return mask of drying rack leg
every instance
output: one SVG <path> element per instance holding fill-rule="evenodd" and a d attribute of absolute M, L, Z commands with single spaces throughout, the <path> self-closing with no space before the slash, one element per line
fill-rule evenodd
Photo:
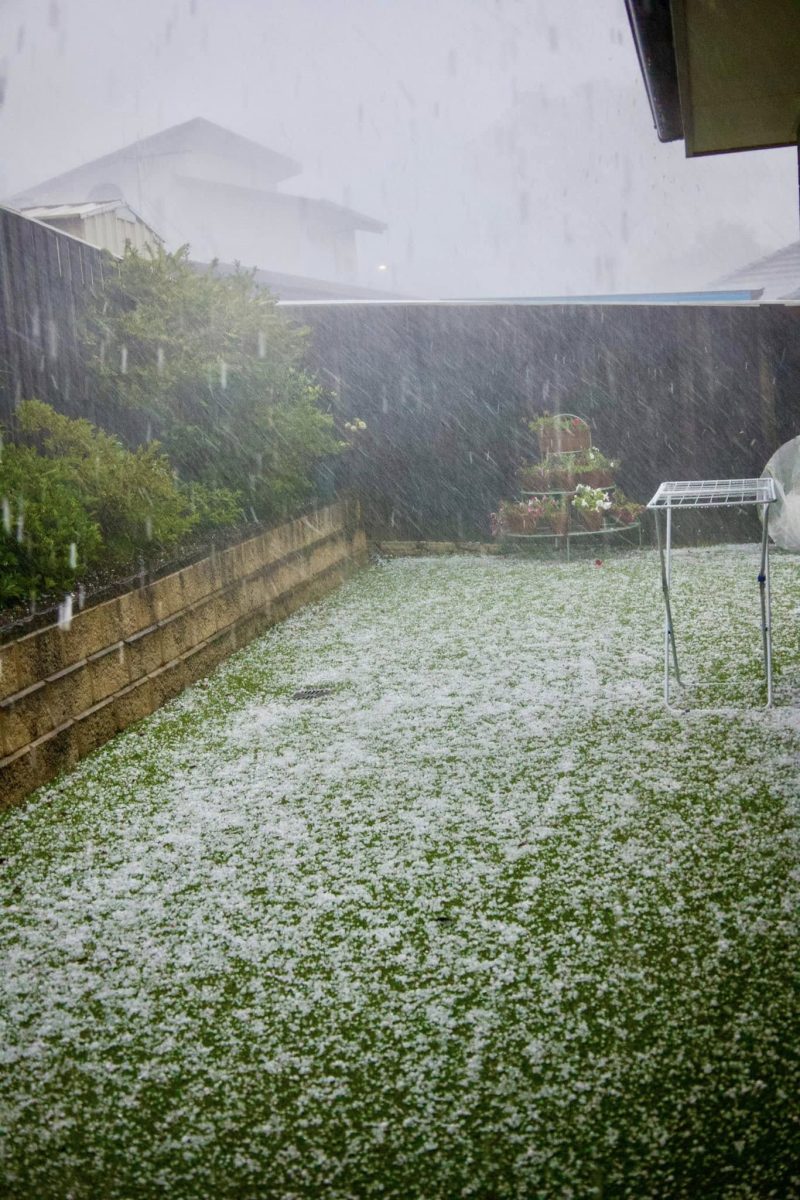
<path fill-rule="evenodd" d="M 764 665 L 767 693 L 767 707 L 771 707 L 773 702 L 772 666 L 771 625 L 771 595 L 770 591 L 768 530 L 769 512 L 769 504 L 764 504 L 763 509 L 763 524 L 760 569 L 758 577 L 761 607 L 762 643 Z"/>
<path fill-rule="evenodd" d="M 654 511 L 655 524 L 661 564 L 662 590 L 665 607 L 664 640 L 664 704 L 670 705 L 670 654 L 671 652 L 677 683 L 681 684 L 671 609 L 670 590 L 671 566 L 671 508 L 667 505 L 666 516 L 666 554 L 664 546 L 658 509 Z"/>

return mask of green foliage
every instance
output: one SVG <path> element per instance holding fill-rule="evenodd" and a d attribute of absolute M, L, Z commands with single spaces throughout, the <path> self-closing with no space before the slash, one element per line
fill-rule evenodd
<path fill-rule="evenodd" d="M 95 566 L 123 568 L 143 554 L 173 548 L 193 533 L 235 524 L 246 514 L 275 521 L 310 497 L 317 468 L 341 449 L 330 414 L 323 411 L 322 392 L 302 366 L 306 334 L 283 318 L 271 297 L 255 286 L 251 275 L 239 271 L 228 277 L 192 271 L 185 248 L 174 254 L 141 255 L 130 249 L 117 270 L 109 270 L 102 290 L 88 307 L 82 331 L 92 392 L 110 427 L 130 430 L 132 413 L 160 437 L 134 449 L 85 420 L 74 420 L 33 399 L 18 408 L 13 434 L 17 444 L 7 447 L 0 468 L 0 498 L 6 497 L 6 529 L 0 533 L 1 601 L 72 586 L 79 574 Z"/>
<path fill-rule="evenodd" d="M 69 589 L 85 570 L 98 566 L 120 568 L 136 560 L 139 555 L 172 548 L 194 531 L 232 524 L 242 516 L 238 497 L 226 489 L 214 489 L 201 484 L 186 487 L 177 483 L 172 468 L 156 442 L 131 452 L 117 439 L 84 420 L 68 418 L 38 400 L 26 400 L 18 407 L 16 425 L 17 443 L 5 446 L 0 464 L 0 497 L 3 501 L 4 527 L 0 537 L 0 601 L 20 600 L 45 591 Z"/>
<path fill-rule="evenodd" d="M 196 527 L 199 532 L 208 532 L 238 523 L 242 518 L 242 510 L 240 500 L 237 494 L 225 488 L 212 488 L 199 483 L 178 484 L 196 521 Z"/>
<path fill-rule="evenodd" d="M 0 532 L 0 603 L 14 602 L 52 589 L 69 590 L 77 576 L 97 557 L 101 544 L 101 532 L 77 494 L 69 467 L 42 456 L 28 446 L 6 445 L 3 450 L 0 466 L 0 495 L 3 505 L 3 528 Z"/>
<path fill-rule="evenodd" d="M 191 270 L 185 248 L 171 254 L 161 250 L 151 258 L 130 249 L 90 311 L 86 332 L 94 386 L 108 411 L 134 409 L 147 416 L 181 478 L 238 493 L 260 519 L 271 520 L 303 501 L 311 492 L 314 465 L 340 450 L 331 416 L 323 411 L 321 391 L 302 366 L 306 334 L 281 315 L 271 295 L 256 287 L 251 274 L 239 271 L 227 277 Z"/>
<path fill-rule="evenodd" d="M 579 417 L 569 414 L 552 414 L 546 411 L 530 422 L 530 429 L 537 433 L 543 430 L 568 433 L 585 428 L 585 422 Z"/>
<path fill-rule="evenodd" d="M 56 461 L 89 515 L 96 523 L 102 535 L 104 562 L 120 564 L 128 562 L 150 543 L 166 549 L 180 542 L 197 523 L 186 497 L 178 488 L 169 462 L 156 443 L 130 451 L 117 439 L 82 419 L 75 420 L 58 413 L 41 401 L 29 400 L 20 405 L 17 416 L 20 434 L 48 459 Z"/>

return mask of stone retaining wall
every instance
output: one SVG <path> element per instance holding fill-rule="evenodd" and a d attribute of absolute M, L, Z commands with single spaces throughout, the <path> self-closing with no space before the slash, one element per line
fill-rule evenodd
<path fill-rule="evenodd" d="M 227 549 L 149 585 L 74 615 L 67 629 L 53 625 L 0 647 L 0 806 L 14 803 L 135 721 L 146 716 L 264 630 L 304 604 L 335 588 L 356 566 L 366 563 L 367 547 L 355 501 L 340 501 L 307 517 L 303 517 Z"/>

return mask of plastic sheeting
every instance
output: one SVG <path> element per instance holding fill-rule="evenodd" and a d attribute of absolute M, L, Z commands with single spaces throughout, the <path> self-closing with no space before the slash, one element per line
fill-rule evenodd
<path fill-rule="evenodd" d="M 769 517 L 769 533 L 777 546 L 800 554 L 800 435 L 787 442 L 779 448 L 766 465 L 763 474 L 771 476 L 776 482 L 777 501 L 771 506 Z"/>

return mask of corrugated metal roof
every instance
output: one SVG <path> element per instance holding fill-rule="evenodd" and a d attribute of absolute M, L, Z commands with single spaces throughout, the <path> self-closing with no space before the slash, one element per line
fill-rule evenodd
<path fill-rule="evenodd" d="M 84 218 L 97 215 L 123 207 L 128 207 L 124 202 L 116 201 L 107 201 L 105 202 L 83 202 L 71 204 L 45 205 L 28 208 L 22 208 L 18 210 L 28 217 L 34 219 L 44 221 L 55 219 Z"/>
<path fill-rule="evenodd" d="M 76 218 L 86 220 L 111 212 L 118 213 L 122 219 L 137 222 L 151 232 L 159 242 L 164 241 L 156 230 L 146 221 L 124 200 L 120 198 L 106 201 L 94 201 L 18 208 L 14 210 L 29 218 L 46 223 L 50 221 Z"/>
<path fill-rule="evenodd" d="M 10 209 L 25 218 L 43 224 L 65 236 L 76 237 L 80 241 L 108 251 L 116 257 L 123 257 L 127 244 L 140 251 L 162 244 L 164 239 L 122 199 L 107 201 L 38 206 L 28 208 Z M 75 221 L 81 222 L 76 230 Z"/>
<path fill-rule="evenodd" d="M 763 288 L 762 302 L 777 302 L 788 299 L 795 299 L 800 286 L 800 240 L 760 259 L 750 263 L 714 281 L 710 286 L 717 288 L 733 288 L 738 289 Z"/>

